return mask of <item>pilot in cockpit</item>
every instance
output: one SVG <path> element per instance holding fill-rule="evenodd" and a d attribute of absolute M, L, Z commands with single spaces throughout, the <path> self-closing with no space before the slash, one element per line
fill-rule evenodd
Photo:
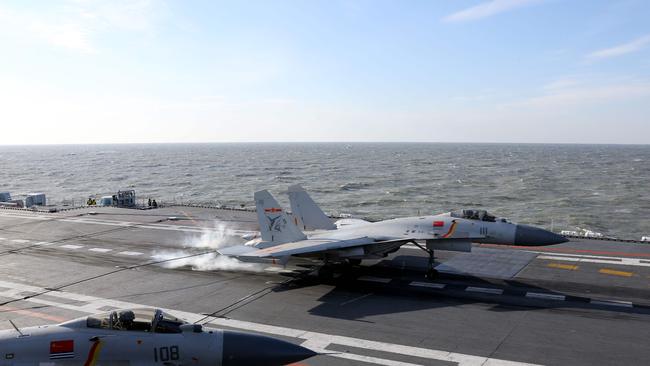
<path fill-rule="evenodd" d="M 124 310 L 119 313 L 118 317 L 118 321 L 116 325 L 115 323 L 114 329 L 131 330 L 133 327 L 133 323 L 135 319 L 135 315 L 133 311 L 129 310 Z"/>

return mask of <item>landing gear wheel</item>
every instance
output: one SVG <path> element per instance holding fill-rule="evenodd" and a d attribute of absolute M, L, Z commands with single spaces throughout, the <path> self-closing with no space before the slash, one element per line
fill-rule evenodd
<path fill-rule="evenodd" d="M 353 266 L 359 266 L 361 264 L 362 260 L 360 259 L 347 259 L 348 264 L 349 264 Z"/>
<path fill-rule="evenodd" d="M 411 241 L 411 244 L 412 243 L 424 251 L 428 254 L 428 262 L 427 271 L 425 275 L 426 278 L 431 280 L 437 277 L 439 273 L 435 268 L 435 255 L 434 250 L 423 246 L 416 241 Z"/>
<path fill-rule="evenodd" d="M 425 277 L 430 280 L 436 279 L 439 273 L 435 268 L 431 268 L 429 269 L 428 269 L 426 274 Z"/>
<path fill-rule="evenodd" d="M 330 280 L 334 277 L 334 272 L 332 267 L 328 265 L 324 266 L 323 266 L 318 269 L 317 274 L 320 279 L 326 280 Z"/>

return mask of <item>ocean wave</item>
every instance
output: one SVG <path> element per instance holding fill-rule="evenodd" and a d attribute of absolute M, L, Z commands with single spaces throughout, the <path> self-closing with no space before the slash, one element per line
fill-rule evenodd
<path fill-rule="evenodd" d="M 370 183 L 356 182 L 350 182 L 339 186 L 339 189 L 343 191 L 348 191 L 359 190 L 361 189 L 370 187 L 371 185 Z"/>

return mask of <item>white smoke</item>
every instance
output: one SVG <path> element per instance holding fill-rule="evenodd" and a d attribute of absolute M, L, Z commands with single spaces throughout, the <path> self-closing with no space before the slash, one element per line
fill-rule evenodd
<path fill-rule="evenodd" d="M 152 258 L 157 261 L 171 260 L 161 264 L 164 268 L 176 268 L 190 266 L 193 270 L 202 271 L 213 271 L 217 270 L 230 271 L 237 271 L 260 272 L 264 271 L 265 265 L 258 263 L 248 263 L 242 262 L 234 258 L 220 255 L 216 253 L 207 253 L 203 255 L 186 258 L 182 258 L 197 253 L 197 250 L 184 250 L 160 250 L 153 253 Z M 226 223 L 217 221 L 212 229 L 204 229 L 200 236 L 188 237 L 185 241 L 183 248 L 202 249 L 206 251 L 211 249 L 216 250 L 230 246 L 242 244 L 242 240 Z M 181 258 L 183 259 L 170 260 L 174 258 Z"/>

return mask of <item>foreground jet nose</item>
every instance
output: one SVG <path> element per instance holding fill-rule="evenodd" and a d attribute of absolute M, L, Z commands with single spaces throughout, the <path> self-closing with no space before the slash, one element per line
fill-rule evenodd
<path fill-rule="evenodd" d="M 517 224 L 515 234 L 515 245 L 541 246 L 546 245 L 560 244 L 569 241 L 565 237 L 543 229 L 527 225 Z"/>
<path fill-rule="evenodd" d="M 303 360 L 311 357 L 317 355 L 317 353 L 304 347 L 282 340 L 260 335 L 243 333 L 234 331 L 223 331 L 223 347 L 222 366 L 276 366 L 285 365 Z"/>

